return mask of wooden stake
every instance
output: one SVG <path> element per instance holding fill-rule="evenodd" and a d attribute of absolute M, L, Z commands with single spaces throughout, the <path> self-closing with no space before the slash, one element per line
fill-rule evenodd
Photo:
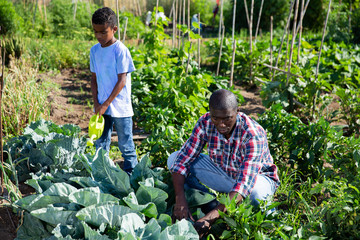
<path fill-rule="evenodd" d="M 233 80 L 234 64 L 235 56 L 236 46 L 236 42 L 234 34 L 235 30 L 235 26 L 236 12 L 236 0 L 234 0 L 233 12 L 233 16 L 232 31 L 233 48 L 232 59 L 231 65 L 230 82 L 230 87 L 234 86 L 233 85 Z"/>
<path fill-rule="evenodd" d="M 141 5 L 140 4 L 140 0 L 137 0 L 137 3 L 139 11 L 139 15 L 141 16 L 142 14 Z"/>
<path fill-rule="evenodd" d="M 220 7 L 220 12 L 219 27 L 219 33 L 218 38 L 220 42 L 221 35 L 221 31 L 223 24 L 223 4 L 224 0 L 221 0 Z"/>
<path fill-rule="evenodd" d="M 252 34 L 253 18 L 254 1 L 255 0 L 252 0 L 251 5 L 251 10 L 250 19 L 249 30 L 250 40 L 249 38 L 250 44 L 250 54 L 252 54 Z M 253 84 L 252 73 L 252 58 L 250 61 L 249 78 L 250 76 L 250 84 Z"/>
<path fill-rule="evenodd" d="M 188 0 L 188 4 L 187 7 L 188 5 L 187 13 L 188 11 L 187 17 L 187 21 L 188 31 L 191 31 L 190 24 L 190 13 L 191 15 L 190 10 L 190 0 Z M 190 41 L 190 34 L 188 34 L 188 41 Z"/>
<path fill-rule="evenodd" d="M 178 10 L 179 0 L 174 0 L 176 1 L 175 14 L 175 25 L 173 26 L 175 29 L 175 44 L 177 48 L 179 46 L 178 43 L 177 39 L 178 35 L 177 22 L 178 24 Z"/>
<path fill-rule="evenodd" d="M 272 42 L 273 40 L 273 16 L 271 16 L 270 19 L 270 65 L 272 66 L 273 50 Z"/>
<path fill-rule="evenodd" d="M 185 16 L 186 10 L 186 0 L 183 0 L 183 17 L 182 21 L 183 19 L 182 24 L 185 25 L 185 21 L 186 15 Z"/>
<path fill-rule="evenodd" d="M 321 46 L 320 46 L 318 58 L 316 70 L 314 82 L 315 81 L 316 83 L 318 76 L 319 69 L 321 54 L 324 40 L 327 24 L 328 19 L 331 7 L 331 3 L 332 1 L 330 0 L 329 2 L 328 9 L 324 25 L 322 36 Z M 316 94 L 317 96 L 316 92 L 313 96 L 313 102 L 312 117 L 314 118 L 315 111 L 316 107 Z"/>
<path fill-rule="evenodd" d="M 127 16 L 125 19 L 125 25 L 123 39 L 123 44 L 125 41 L 127 28 L 128 20 Z"/>
<path fill-rule="evenodd" d="M 290 21 L 292 11 L 295 1 L 296 0 L 292 0 L 291 7 L 290 5 L 289 13 L 286 26 L 285 27 L 281 42 L 279 49 L 279 51 L 276 59 L 275 68 L 276 68 L 278 64 L 278 62 L 282 48 L 283 43 L 284 41 L 285 33 L 287 33 L 288 28 Z M 271 81 L 272 80 L 273 80 L 275 73 L 275 69 L 274 69 L 272 77 Z"/>
<path fill-rule="evenodd" d="M 198 69 L 200 69 L 201 58 L 200 53 L 200 48 L 201 40 L 199 37 L 198 42 Z M 199 24 L 198 33 L 200 36 L 200 31 L 201 27 L 200 29 L 201 24 L 200 17 L 200 13 L 198 13 L 198 22 Z"/>
<path fill-rule="evenodd" d="M 256 30 L 255 34 L 255 38 L 254 41 L 256 42 L 258 31 L 261 17 L 262 11 L 264 0 L 262 0 L 260 9 L 258 18 Z"/>
<path fill-rule="evenodd" d="M 249 27 L 250 22 L 248 10 L 247 4 L 246 0 L 244 0 L 245 11 L 248 25 Z"/>
<path fill-rule="evenodd" d="M 2 57 L 1 67 L 0 86 L 0 153 L 2 168 L 4 169 L 3 147 L 3 139 L 2 120 L 2 96 L 4 84 L 3 79 L 4 75 L 5 61 L 5 46 L 3 49 L 3 42 L 1 38 L 0 40 L 0 57 L 2 53 Z M 1 172 L 1 184 L 2 194 L 4 191 L 4 175 L 2 170 Z M 0 32 L 1 30 L 1 25 L 0 27 Z"/>
<path fill-rule="evenodd" d="M 186 77 L 188 75 L 188 71 L 190 59 L 191 54 L 190 53 L 192 46 L 192 42 L 190 42 L 190 46 L 188 52 L 188 57 L 186 69 Z"/>
<path fill-rule="evenodd" d="M 176 15 L 175 4 L 176 0 L 173 0 L 173 4 L 172 8 L 173 10 L 172 25 L 172 34 L 173 32 L 172 41 L 172 48 L 176 47 L 175 46 L 175 42 L 176 26 Z"/>
<path fill-rule="evenodd" d="M 311 0 L 307 0 L 307 1 L 303 10 L 301 14 L 302 14 L 301 17 L 302 18 L 303 18 L 306 12 L 308 5 L 310 1 Z M 297 27 L 297 31 L 296 32 L 298 33 L 300 29 L 300 25 Z"/>
<path fill-rule="evenodd" d="M 78 0 L 75 0 L 74 13 L 73 19 L 75 20 L 76 19 L 77 5 Z"/>
<path fill-rule="evenodd" d="M 159 0 L 156 1 L 156 6 L 155 19 L 155 29 L 157 26 L 157 18 L 158 10 Z"/>
<path fill-rule="evenodd" d="M 298 50 L 297 61 L 297 65 L 299 65 L 300 55 L 301 43 L 302 27 L 303 16 L 302 12 L 303 14 L 304 4 L 304 0 L 301 0 L 301 6 L 300 15 L 301 13 L 299 24 L 300 28 L 298 42 Z"/>
<path fill-rule="evenodd" d="M 118 31 L 118 40 L 121 41 L 120 29 L 119 14 L 119 2 L 120 1 L 116 0 L 116 5 L 117 17 Z"/>
<path fill-rule="evenodd" d="M 177 0 L 179 1 L 179 9 L 178 20 L 178 24 L 181 25 L 181 22 L 182 18 L 181 20 L 182 12 L 182 2 L 181 0 Z M 178 46 L 180 49 L 180 43 L 182 35 L 182 34 L 181 30 L 178 30 L 178 35 L 179 33 L 178 38 Z"/>
<path fill-rule="evenodd" d="M 47 24 L 47 12 L 46 7 L 45 0 L 43 0 L 44 12 L 45 20 L 45 24 Z"/>
<path fill-rule="evenodd" d="M 38 4 L 38 0 L 35 0 L 35 6 L 33 18 L 33 26 L 35 23 L 36 17 L 36 13 Z"/>
<path fill-rule="evenodd" d="M 224 37 L 225 27 L 226 26 L 222 25 L 222 34 L 220 42 L 220 48 L 219 52 L 218 63 L 217 67 L 216 76 L 218 76 L 219 75 L 220 67 L 222 53 L 223 41 Z"/>
<path fill-rule="evenodd" d="M 293 25 L 292 40 L 291 42 L 290 53 L 288 67 L 288 71 L 286 85 L 287 86 L 289 82 L 291 69 L 292 59 L 293 53 L 293 49 L 296 37 L 296 28 L 298 12 L 299 4 L 299 0 L 296 0 L 296 4 L 294 20 Z"/>

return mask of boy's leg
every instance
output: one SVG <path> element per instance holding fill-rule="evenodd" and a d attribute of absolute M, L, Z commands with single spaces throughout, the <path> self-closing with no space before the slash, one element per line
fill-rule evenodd
<path fill-rule="evenodd" d="M 113 118 L 114 120 L 114 125 L 118 135 L 118 145 L 124 159 L 124 171 L 125 171 L 130 173 L 135 166 L 136 166 L 138 162 L 135 147 L 133 140 L 132 127 L 133 127 L 132 118 L 130 117 L 126 117 L 124 118 Z"/>
<path fill-rule="evenodd" d="M 111 140 L 111 135 L 113 127 L 113 123 L 112 119 L 110 115 L 103 115 L 105 122 L 103 133 L 101 137 L 95 142 L 96 149 L 100 148 L 101 147 L 108 152 L 109 152 Z"/>

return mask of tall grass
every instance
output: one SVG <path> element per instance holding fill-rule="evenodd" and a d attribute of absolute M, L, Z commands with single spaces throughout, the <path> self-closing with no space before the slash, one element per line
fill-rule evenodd
<path fill-rule="evenodd" d="M 41 82 L 37 81 L 37 77 L 38 69 L 34 68 L 29 60 L 25 60 L 25 58 L 19 59 L 12 59 L 9 66 L 4 73 L 4 85 L 2 103 L 3 132 L 5 136 L 20 135 L 24 127 L 31 122 L 39 119 L 48 117 L 50 112 L 50 105 L 47 101 L 47 87 Z"/>

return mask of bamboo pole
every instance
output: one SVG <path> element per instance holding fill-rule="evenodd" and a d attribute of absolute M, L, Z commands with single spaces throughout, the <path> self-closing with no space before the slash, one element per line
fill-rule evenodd
<path fill-rule="evenodd" d="M 175 42 L 176 26 L 176 15 L 175 4 L 176 0 L 173 0 L 173 5 L 172 10 L 173 8 L 172 24 L 172 34 L 173 32 L 172 41 L 172 48 L 176 47 L 175 46 Z"/>
<path fill-rule="evenodd" d="M 301 13 L 299 24 L 300 27 L 298 44 L 297 61 L 297 65 L 299 65 L 300 56 L 301 42 L 302 29 L 303 13 L 302 15 L 304 8 L 304 0 L 301 0 L 301 6 L 300 15 Z"/>
<path fill-rule="evenodd" d="M 302 14 L 301 17 L 302 18 L 303 18 L 306 12 L 308 5 L 310 1 L 311 0 L 307 0 L 307 1 L 303 10 L 301 14 Z M 300 29 L 300 25 L 297 27 L 297 31 L 296 32 L 298 33 Z"/>
<path fill-rule="evenodd" d="M 246 0 L 244 0 L 244 4 L 246 16 L 247 22 L 249 27 L 250 22 L 248 10 L 247 4 Z"/>
<path fill-rule="evenodd" d="M 316 82 L 317 81 L 319 69 L 320 63 L 321 54 L 324 40 L 327 24 L 330 11 L 331 7 L 331 3 L 332 1 L 330 0 L 329 2 L 328 9 L 324 25 L 322 36 L 321 46 L 320 46 L 318 58 L 317 65 L 316 69 L 314 82 Z M 316 92 L 313 96 L 313 102 L 312 117 L 314 118 L 315 111 L 316 107 L 316 97 L 317 93 Z"/>
<path fill-rule="evenodd" d="M 45 24 L 47 24 L 47 13 L 45 0 L 43 0 L 44 12 L 45 20 Z"/>
<path fill-rule="evenodd" d="M 220 12 L 219 27 L 218 39 L 220 42 L 221 35 L 221 31 L 223 23 L 223 1 L 225 0 L 221 0 L 220 5 Z"/>
<path fill-rule="evenodd" d="M 3 139 L 2 120 L 2 98 L 4 83 L 3 79 L 4 75 L 5 61 L 5 46 L 3 49 L 3 42 L 1 38 L 0 40 L 0 58 L 2 55 L 1 62 L 1 67 L 0 86 L 0 155 L 1 159 L 2 169 L 4 169 L 3 147 Z M 1 186 L 2 194 L 4 191 L 4 175 L 2 170 L 1 172 Z M 0 32 L 1 30 L 1 25 L 0 27 Z"/>
<path fill-rule="evenodd" d="M 34 26 L 36 18 L 36 13 L 38 4 L 38 0 L 35 0 L 35 6 L 33 18 L 33 22 L 32 22 Z"/>
<path fill-rule="evenodd" d="M 190 46 L 188 50 L 188 56 L 186 70 L 186 77 L 188 75 L 188 71 L 189 67 L 190 59 L 191 54 L 190 53 L 192 46 L 192 42 L 190 42 Z"/>
<path fill-rule="evenodd" d="M 183 19 L 181 20 L 183 20 L 182 24 L 185 25 L 185 21 L 186 15 L 185 16 L 186 10 L 186 0 L 183 0 Z"/>
<path fill-rule="evenodd" d="M 187 13 L 188 11 L 187 17 L 187 21 L 188 31 L 191 31 L 190 26 L 190 13 L 191 15 L 190 10 L 190 0 L 188 0 L 188 3 L 187 7 L 188 5 Z M 188 41 L 190 41 L 190 34 L 188 34 Z"/>
<path fill-rule="evenodd" d="M 157 26 L 157 18 L 158 10 L 159 0 L 156 1 L 156 6 L 155 19 L 155 29 Z"/>
<path fill-rule="evenodd" d="M 299 4 L 299 0 L 296 0 L 296 4 L 294 20 L 293 25 L 292 40 L 291 42 L 290 53 L 288 67 L 288 71 L 286 85 L 287 86 L 289 82 L 290 77 L 291 65 L 292 63 L 293 49 L 296 37 L 296 29 L 298 13 Z"/>
<path fill-rule="evenodd" d="M 290 21 L 292 11 L 295 1 L 296 0 L 292 0 L 291 4 L 289 5 L 291 5 L 289 11 L 289 13 L 286 25 L 284 29 L 284 31 L 281 42 L 278 53 L 275 64 L 275 68 L 276 66 L 277 68 L 278 62 L 282 48 L 283 43 L 284 41 L 285 33 L 287 33 L 288 28 Z M 274 69 L 272 77 L 272 81 L 273 80 L 275 73 L 275 69 Z"/>
<path fill-rule="evenodd" d="M 123 42 L 125 42 L 127 28 L 128 20 L 127 16 L 125 19 L 125 25 L 123 37 Z"/>
<path fill-rule="evenodd" d="M 74 11 L 73 19 L 75 20 L 76 19 L 77 5 L 78 0 L 75 0 Z"/>
<path fill-rule="evenodd" d="M 234 65 L 235 55 L 236 47 L 235 32 L 235 28 L 236 10 L 236 0 L 234 0 L 233 13 L 232 33 L 233 47 L 232 60 L 231 64 L 230 81 L 230 87 L 232 87 L 233 83 L 233 79 Z"/>
<path fill-rule="evenodd" d="M 273 50 L 272 42 L 273 40 L 273 16 L 271 16 L 270 19 L 270 65 L 272 66 Z"/>
<path fill-rule="evenodd" d="M 216 76 L 218 76 L 219 75 L 220 67 L 222 52 L 223 43 L 225 28 L 224 23 L 222 26 L 222 34 L 220 42 L 220 48 L 219 52 L 218 63 L 217 67 Z"/>
<path fill-rule="evenodd" d="M 182 2 L 181 0 L 177 0 L 179 1 L 179 9 L 178 20 L 178 24 L 181 25 L 182 7 Z M 178 46 L 180 49 L 180 42 L 182 37 L 182 33 L 181 30 L 178 30 Z"/>
<path fill-rule="evenodd" d="M 258 31 L 261 17 L 262 13 L 262 11 L 264 0 L 262 0 L 260 9 L 258 18 L 256 30 L 255 35 L 255 37 L 254 41 L 256 42 Z"/>
<path fill-rule="evenodd" d="M 120 1 L 116 0 L 116 4 L 117 18 L 118 32 L 118 38 L 119 42 L 121 40 L 120 29 L 119 14 L 119 2 Z"/>
<path fill-rule="evenodd" d="M 199 37 L 198 42 L 198 69 L 200 69 L 201 58 L 200 53 L 200 48 L 201 40 Z M 200 36 L 200 32 L 201 28 L 200 29 L 201 24 L 200 17 L 200 13 L 198 13 L 198 22 L 199 24 L 198 33 Z"/>
<path fill-rule="evenodd" d="M 254 0 L 252 0 L 251 5 L 251 10 L 250 19 L 249 30 L 250 40 L 249 38 L 250 44 L 250 55 L 252 55 L 252 35 L 253 19 L 254 2 Z M 252 63 L 252 58 L 250 61 L 250 67 L 249 71 L 250 71 L 249 75 L 250 79 L 250 84 L 253 84 L 252 73 L 252 68 L 253 64 Z"/>

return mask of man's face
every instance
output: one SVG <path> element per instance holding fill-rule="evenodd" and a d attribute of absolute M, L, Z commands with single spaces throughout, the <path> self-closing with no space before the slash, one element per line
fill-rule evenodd
<path fill-rule="evenodd" d="M 110 27 L 109 24 L 92 24 L 95 35 L 96 38 L 103 48 L 109 46 L 115 42 L 114 35 L 117 29 L 117 25 L 113 28 Z"/>
<path fill-rule="evenodd" d="M 210 113 L 211 119 L 219 133 L 223 134 L 227 139 L 230 138 L 231 135 L 235 126 L 236 121 L 237 111 L 232 109 L 222 110 L 210 109 Z"/>

